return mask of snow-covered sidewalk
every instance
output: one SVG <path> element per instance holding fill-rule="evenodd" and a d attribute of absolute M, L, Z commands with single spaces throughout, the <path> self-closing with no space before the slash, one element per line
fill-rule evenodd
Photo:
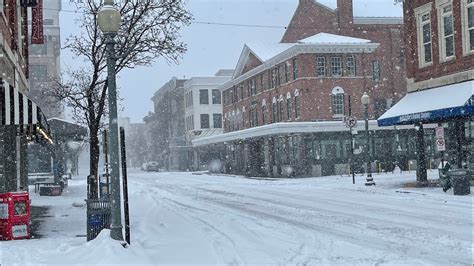
<path fill-rule="evenodd" d="M 127 250 L 108 238 L 106 231 L 95 240 L 85 244 L 85 238 L 75 236 L 85 234 L 85 208 L 72 207 L 72 202 L 82 202 L 85 195 L 85 180 L 74 180 L 61 198 L 33 197 L 33 205 L 50 205 L 50 218 L 45 220 L 41 229 L 42 239 L 0 242 L 1 265 L 72 264 L 150 265 L 175 264 L 304 264 L 372 265 L 379 264 L 397 265 L 404 264 L 471 265 L 473 230 L 472 196 L 453 196 L 451 192 L 445 193 L 439 188 L 401 188 L 402 184 L 414 181 L 414 173 L 373 175 L 378 186 L 364 187 L 364 177 L 358 176 L 354 186 L 349 176 L 296 179 L 259 180 L 240 177 L 185 173 L 144 173 L 137 172 L 129 174 L 132 234 L 131 246 Z M 437 173 L 433 171 L 429 176 L 436 177 Z"/>

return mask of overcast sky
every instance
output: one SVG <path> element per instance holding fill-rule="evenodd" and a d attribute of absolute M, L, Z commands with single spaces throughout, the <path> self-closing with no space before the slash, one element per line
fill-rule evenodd
<path fill-rule="evenodd" d="M 121 89 L 120 96 L 125 100 L 121 103 L 125 110 L 119 115 L 130 117 L 132 122 L 140 122 L 152 109 L 151 97 L 163 84 L 173 77 L 213 76 L 219 69 L 235 67 L 242 48 L 245 42 L 279 42 L 285 30 L 281 28 L 270 28 L 212 25 L 194 23 L 182 30 L 182 39 L 188 46 L 188 50 L 178 65 L 168 65 L 165 61 L 160 59 L 151 67 L 138 68 L 121 72 L 117 83 Z M 262 25 L 287 26 L 298 4 L 298 0 L 188 0 L 187 6 L 193 15 L 196 22 L 209 22 Z M 356 16 L 401 16 L 401 7 L 393 5 L 393 0 L 354 0 L 354 12 Z M 75 13 L 67 12 L 61 12 L 61 29 L 62 39 L 79 30 L 73 21 Z M 79 64 L 67 50 L 63 50 L 61 55 L 62 67 Z M 320 2 L 332 8 L 336 7 L 336 0 L 320 0 Z M 63 10 L 73 10 L 67 1 L 63 1 Z"/>

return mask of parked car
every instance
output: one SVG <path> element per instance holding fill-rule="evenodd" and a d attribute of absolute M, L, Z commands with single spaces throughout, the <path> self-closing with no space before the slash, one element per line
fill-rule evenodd
<path fill-rule="evenodd" d="M 159 164 L 156 162 L 146 162 L 148 163 L 144 163 L 141 168 L 144 171 L 150 172 L 151 171 L 158 172 L 159 170 Z"/>

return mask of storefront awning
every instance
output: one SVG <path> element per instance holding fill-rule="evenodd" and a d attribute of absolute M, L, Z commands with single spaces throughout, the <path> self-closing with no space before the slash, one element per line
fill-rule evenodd
<path fill-rule="evenodd" d="M 25 128 L 33 128 L 39 134 L 47 140 L 51 142 L 49 125 L 45 116 L 39 107 L 24 94 L 16 88 L 4 80 L 0 78 L 0 126 L 5 125 L 15 125 L 22 126 Z"/>
<path fill-rule="evenodd" d="M 318 122 L 285 122 L 275 123 L 231 132 L 225 133 L 203 138 L 196 139 L 192 141 L 192 147 L 198 147 L 208 145 L 243 140 L 257 138 L 267 136 L 290 135 L 294 134 L 315 133 L 349 132 L 349 130 L 342 121 L 322 121 Z M 392 128 L 382 127 L 384 128 L 377 127 L 377 120 L 368 120 L 369 130 L 389 130 Z M 364 122 L 360 121 L 354 129 L 357 130 L 364 130 Z M 403 126 L 398 129 L 410 129 L 414 126 Z"/>
<path fill-rule="evenodd" d="M 459 117 L 471 116 L 474 115 L 474 104 L 473 100 L 474 90 L 474 80 L 463 82 L 426 90 L 409 93 L 378 119 L 378 126 L 386 126 L 408 124 L 413 124 L 417 122 L 430 123 L 438 122 L 453 119 Z"/>

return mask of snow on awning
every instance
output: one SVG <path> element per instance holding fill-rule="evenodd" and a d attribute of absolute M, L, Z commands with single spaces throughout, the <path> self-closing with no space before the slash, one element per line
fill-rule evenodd
<path fill-rule="evenodd" d="M 45 116 L 39 107 L 24 94 L 6 81 L 0 78 L 0 126 L 7 125 L 15 125 L 22 126 L 27 129 L 27 128 L 32 127 L 47 140 L 51 142 L 49 125 Z"/>
<path fill-rule="evenodd" d="M 198 139 L 192 141 L 192 146 L 195 147 L 227 142 L 242 140 L 274 135 L 312 133 L 331 132 L 342 132 L 344 131 L 349 132 L 349 130 L 342 121 L 322 121 L 320 122 L 290 122 L 274 123 L 266 125 L 231 132 L 212 136 Z M 382 128 L 378 127 L 376 120 L 369 120 L 369 130 L 387 130 L 392 129 L 386 127 Z M 361 120 L 354 129 L 364 131 L 364 124 Z M 398 129 L 409 129 L 414 128 L 411 126 L 403 126 Z"/>
<path fill-rule="evenodd" d="M 473 101 L 474 89 L 474 80 L 463 82 L 426 90 L 409 93 L 378 119 L 378 126 L 386 126 L 408 124 L 413 124 L 417 122 L 430 123 L 458 117 L 470 116 L 474 115 L 474 105 Z"/>

